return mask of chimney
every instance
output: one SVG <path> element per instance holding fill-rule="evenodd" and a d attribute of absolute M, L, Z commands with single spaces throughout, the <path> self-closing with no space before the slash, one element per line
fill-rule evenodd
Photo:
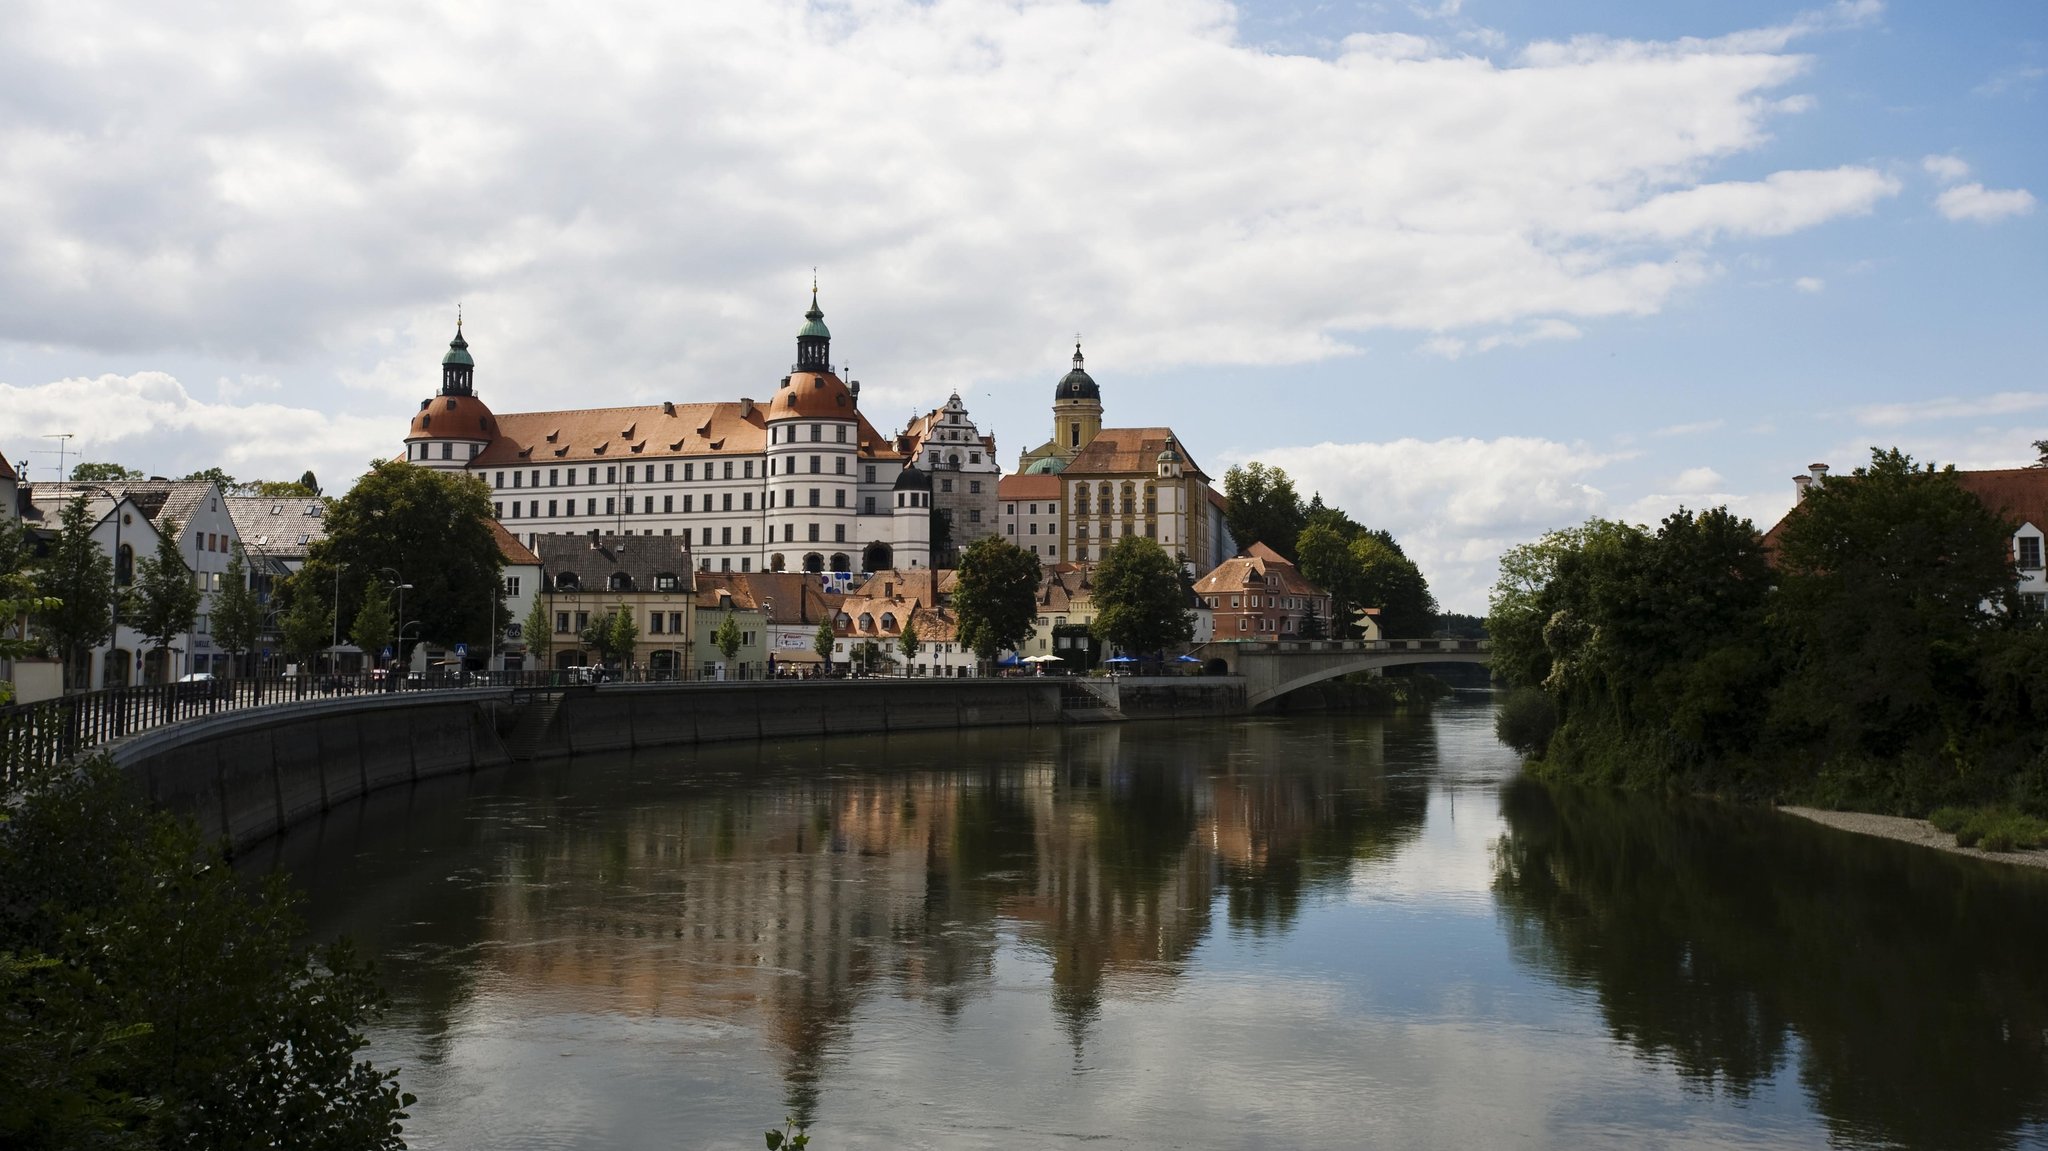
<path fill-rule="evenodd" d="M 662 408 L 665 416 L 674 416 L 676 413 L 676 406 L 673 401 L 663 401 Z"/>
<path fill-rule="evenodd" d="M 1804 499 L 1814 481 L 1811 475 L 1802 473 L 1794 476 L 1793 481 L 1795 485 L 1796 501 Z"/>
<path fill-rule="evenodd" d="M 600 547 L 600 535 L 599 530 L 593 528 L 588 531 L 589 547 L 593 550 L 598 550 Z"/>
<path fill-rule="evenodd" d="M 750 398 L 742 398 L 740 401 L 740 418 L 744 419 L 749 417 L 753 414 L 754 408 L 754 401 Z"/>
<path fill-rule="evenodd" d="M 1809 473 L 1812 479 L 1816 482 L 1824 481 L 1829 473 L 1829 466 L 1825 463 L 1814 463 L 1809 465 Z"/>

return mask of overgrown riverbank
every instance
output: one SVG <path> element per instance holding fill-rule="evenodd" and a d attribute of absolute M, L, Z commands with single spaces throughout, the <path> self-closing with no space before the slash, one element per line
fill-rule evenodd
<path fill-rule="evenodd" d="M 1674 514 L 1655 530 L 1597 520 L 1508 553 L 1489 617 L 1496 672 L 1518 687 L 1499 712 L 1501 738 L 1531 758 L 1535 774 L 1555 779 L 1919 818 L 1941 807 L 2002 808 L 2021 816 L 2048 817 L 2048 635 L 2039 610 L 2015 594 L 2014 524 L 1962 486 L 1953 471 L 1919 467 L 1899 452 L 1877 452 L 1870 466 L 1816 486 L 1769 538 L 1725 509 Z"/>

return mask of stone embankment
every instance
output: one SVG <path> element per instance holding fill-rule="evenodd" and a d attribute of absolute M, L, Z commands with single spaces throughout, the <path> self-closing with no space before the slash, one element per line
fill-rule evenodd
<path fill-rule="evenodd" d="M 208 835 L 225 838 L 237 850 L 379 789 L 529 759 L 726 742 L 1060 723 L 1076 719 L 1073 696 L 1086 705 L 1090 719 L 1206 718 L 1242 714 L 1246 696 L 1243 680 L 1226 677 L 1122 681 L 1084 693 L 1065 692 L 1059 679 L 611 685 L 540 691 L 489 688 L 349 697 L 234 711 L 164 727 L 108 745 L 108 752 L 161 805 L 194 816 Z"/>

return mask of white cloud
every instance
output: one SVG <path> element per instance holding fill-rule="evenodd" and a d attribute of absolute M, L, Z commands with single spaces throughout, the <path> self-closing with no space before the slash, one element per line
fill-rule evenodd
<path fill-rule="evenodd" d="M 1923 169 L 1943 184 L 1952 184 L 1970 176 L 1971 169 L 1968 163 L 1955 156 L 1934 154 L 1924 157 L 1922 163 Z"/>
<path fill-rule="evenodd" d="M 1702 466 L 1684 470 L 1671 482 L 1673 492 L 1690 494 L 1709 493 L 1719 490 L 1724 483 L 1724 478 L 1711 467 Z"/>
<path fill-rule="evenodd" d="M 1391 531 L 1425 574 L 1445 609 L 1482 613 L 1497 570 L 1497 558 L 1507 548 L 1599 513 L 1607 497 L 1591 483 L 1592 475 L 1621 456 L 1542 439 L 1505 437 L 1491 440 L 1457 438 L 1429 441 L 1407 439 L 1386 443 L 1333 443 L 1268 449 L 1244 454 L 1232 463 L 1252 459 L 1286 470 L 1304 497 L 1315 492 L 1369 526 Z"/>
<path fill-rule="evenodd" d="M 334 363 L 343 381 L 405 401 L 428 391 L 455 300 L 469 303 L 481 385 L 499 406 L 729 397 L 772 382 L 811 264 L 824 268 L 826 308 L 845 352 L 936 401 L 945 385 L 1040 360 L 1055 336 L 1085 325 L 1094 351 L 1134 369 L 1193 362 L 1283 364 L 1347 355 L 1374 329 L 1443 334 L 1466 350 L 1555 337 L 1591 318 L 1650 314 L 1715 270 L 1701 250 L 1719 239 L 1778 235 L 1869 210 L 1896 186 L 1871 168 L 1773 172 L 1753 181 L 1710 182 L 1715 164 L 1762 146 L 1807 61 L 1781 51 L 1793 38 L 1872 19 L 1875 5 L 1841 3 L 1751 35 L 1660 43 L 1584 40 L 1532 47 L 1514 64 L 1448 53 L 1432 41 L 1362 30 L 1330 60 L 1265 52 L 1236 38 L 1236 10 L 1219 2 L 951 0 L 653 6 L 626 12 L 543 4 L 278 3 L 258 22 L 233 9 L 134 9 L 112 21 L 98 8 L 48 0 L 11 9 L 7 82 L 41 93 L 1 123 L 0 341 L 124 352 L 174 351 L 254 364 Z"/>
<path fill-rule="evenodd" d="M 1869 405 L 1857 409 L 1854 414 L 1860 423 L 1874 427 L 1900 427 L 1924 421 L 1966 419 L 2011 415 L 2048 408 L 2048 392 L 2006 392 L 1974 397 L 1945 397 L 1922 401 Z"/>
<path fill-rule="evenodd" d="M 1433 336 L 1418 347 L 1423 352 L 1454 360 L 1468 354 L 1484 353 L 1503 346 L 1520 347 L 1543 341 L 1575 340 L 1584 335 L 1578 327 L 1560 320 L 1550 319 L 1537 321 L 1515 331 L 1498 333 L 1475 339 L 1444 336 Z"/>
<path fill-rule="evenodd" d="M 337 415 L 281 403 L 211 403 L 195 398 L 177 379 L 157 371 L 67 379 L 36 386 L 0 385 L 0 443 L 26 443 L 52 429 L 76 432 L 69 448 L 76 458 L 129 463 L 147 459 L 173 476 L 216 466 L 241 479 L 295 479 L 308 468 L 334 489 L 361 472 L 370 459 L 395 456 L 404 427 L 384 413 L 368 416 Z M 54 460 L 48 474 L 32 471 L 32 480 L 55 478 Z"/>
<path fill-rule="evenodd" d="M 1821 293 L 1825 288 L 1825 280 L 1818 277 L 1804 276 L 1797 278 L 1794 282 L 1794 287 L 1801 292 L 1811 294 Z"/>
<path fill-rule="evenodd" d="M 1936 198 L 1936 207 L 1943 216 L 1951 220 L 1990 223 L 2014 216 L 2030 214 L 2036 205 L 2035 197 L 2025 189 L 1996 190 L 1974 182 L 1948 188 Z"/>
<path fill-rule="evenodd" d="M 1723 419 L 1707 420 L 1666 426 L 1654 430 L 1651 435 L 1661 437 L 1687 436 L 1708 433 L 1720 430 L 1727 422 Z"/>

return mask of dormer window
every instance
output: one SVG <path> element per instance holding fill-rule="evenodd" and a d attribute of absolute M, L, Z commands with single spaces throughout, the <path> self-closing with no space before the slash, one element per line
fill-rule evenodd
<path fill-rule="evenodd" d="M 580 582 L 575 572 L 559 572 L 555 580 L 555 586 L 558 591 L 575 591 L 580 589 Z"/>

